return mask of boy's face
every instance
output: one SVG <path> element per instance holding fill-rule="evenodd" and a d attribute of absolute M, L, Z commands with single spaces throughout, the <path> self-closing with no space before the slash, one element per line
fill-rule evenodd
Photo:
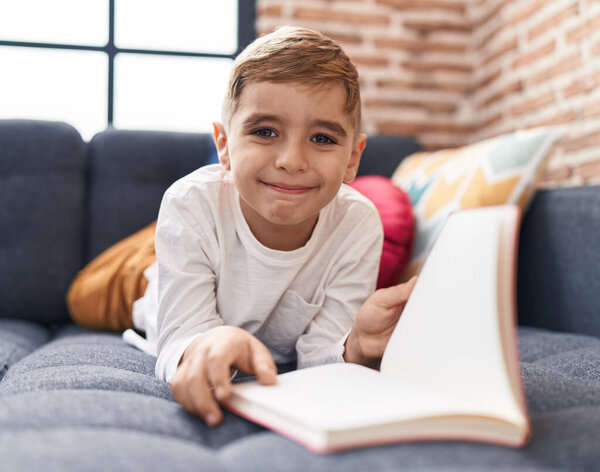
<path fill-rule="evenodd" d="M 248 84 L 242 92 L 237 110 L 233 113 L 226 134 L 222 124 L 215 123 L 215 139 L 221 165 L 229 171 L 239 192 L 242 210 L 250 228 L 259 241 L 275 249 L 291 249 L 302 246 L 309 238 L 320 211 L 337 193 L 343 181 L 350 181 L 355 177 L 366 136 L 355 136 L 351 116 L 344 111 L 345 91 L 341 84 L 319 87 L 290 83 L 257 82 Z M 270 235 L 278 235 L 282 242 L 281 247 L 269 240 Z"/>

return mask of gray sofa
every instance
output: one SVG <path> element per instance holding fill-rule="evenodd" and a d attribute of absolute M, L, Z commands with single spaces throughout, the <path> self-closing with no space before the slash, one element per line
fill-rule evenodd
<path fill-rule="evenodd" d="M 65 291 L 76 272 L 103 249 L 155 219 L 165 187 L 179 177 L 206 163 L 214 152 L 209 135 L 109 130 L 84 143 L 76 130 L 66 124 L 23 120 L 0 120 L 0 418 L 0 471 L 42 470 L 241 471 L 292 470 L 297 471 L 488 470 L 600 470 L 600 186 L 539 191 L 523 220 L 518 265 L 519 340 L 523 375 L 533 430 L 531 442 L 522 450 L 483 444 L 438 442 L 389 445 L 320 456 L 279 435 L 226 412 L 223 424 L 213 429 L 186 413 L 173 399 L 168 385 L 154 378 L 154 358 L 125 344 L 118 334 L 87 331 L 70 323 L 64 301 Z M 369 141 L 360 173 L 390 175 L 402 157 L 418 148 L 416 142 L 408 138 L 376 137 Z M 283 372 L 295 366 L 279 366 Z"/>

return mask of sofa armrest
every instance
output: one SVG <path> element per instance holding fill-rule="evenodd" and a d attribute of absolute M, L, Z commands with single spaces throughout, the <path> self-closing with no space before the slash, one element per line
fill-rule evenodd
<path fill-rule="evenodd" d="M 519 320 L 520 324 L 562 331 L 600 336 L 600 204 L 600 185 L 539 191 L 523 219 L 520 240 L 517 287 Z"/>

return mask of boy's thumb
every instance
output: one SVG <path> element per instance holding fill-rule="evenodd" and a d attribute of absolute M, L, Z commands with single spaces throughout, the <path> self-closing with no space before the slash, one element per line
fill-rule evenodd
<path fill-rule="evenodd" d="M 391 307 L 395 305 L 398 305 L 407 301 L 418 280 L 417 276 L 413 276 L 408 282 L 398 284 L 387 289 L 383 289 L 385 292 L 385 304 Z"/>

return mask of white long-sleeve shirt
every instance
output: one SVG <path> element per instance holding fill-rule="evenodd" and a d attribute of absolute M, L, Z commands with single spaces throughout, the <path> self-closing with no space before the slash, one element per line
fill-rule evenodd
<path fill-rule="evenodd" d="M 369 200 L 344 184 L 335 198 L 322 209 L 310 239 L 303 247 L 292 251 L 282 251 L 266 248 L 254 237 L 241 211 L 238 193 L 233 183 L 218 164 L 201 168 L 176 182 L 165 193 L 160 209 L 156 233 L 157 264 L 146 271 L 149 283 L 145 296 L 134 304 L 134 324 L 146 331 L 155 321 L 158 335 L 156 373 L 158 378 L 171 382 L 184 351 L 193 340 L 213 327 L 231 325 L 244 328 L 264 343 L 277 363 L 297 360 L 299 368 L 331 362 L 343 362 L 344 342 L 359 308 L 375 288 L 383 240 L 383 229 L 377 210 Z"/>

